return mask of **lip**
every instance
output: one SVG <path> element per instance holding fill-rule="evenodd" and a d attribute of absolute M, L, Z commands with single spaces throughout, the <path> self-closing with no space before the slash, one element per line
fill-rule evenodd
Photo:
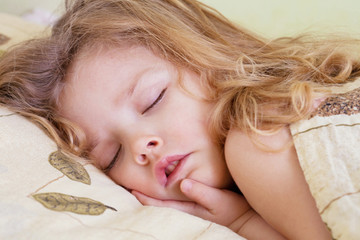
<path fill-rule="evenodd" d="M 162 159 L 157 163 L 155 167 L 155 171 L 156 177 L 160 185 L 164 186 L 164 187 L 170 184 L 176 180 L 178 175 L 183 167 L 185 163 L 187 158 L 190 154 L 191 153 L 187 154 L 177 155 L 168 156 Z M 169 176 L 166 176 L 165 171 L 165 169 L 172 163 L 176 161 L 180 161 L 179 162 L 176 167 Z"/>

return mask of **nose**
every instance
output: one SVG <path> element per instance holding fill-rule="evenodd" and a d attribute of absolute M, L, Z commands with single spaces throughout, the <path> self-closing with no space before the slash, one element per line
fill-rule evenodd
<path fill-rule="evenodd" d="M 159 149 L 163 146 L 163 142 L 161 138 L 156 136 L 149 136 L 145 137 L 141 137 L 137 139 L 134 145 L 133 153 L 133 157 L 136 163 L 140 164 L 141 165 L 146 165 L 151 161 L 155 160 L 159 155 Z"/>

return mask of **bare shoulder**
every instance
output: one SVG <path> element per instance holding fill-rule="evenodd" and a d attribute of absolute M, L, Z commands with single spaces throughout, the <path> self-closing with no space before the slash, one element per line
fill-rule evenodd
<path fill-rule="evenodd" d="M 298 167 L 298 161 L 296 151 L 292 144 L 292 137 L 288 128 L 283 128 L 278 132 L 269 136 L 255 134 L 250 137 L 245 133 L 237 129 L 232 129 L 229 133 L 225 145 L 225 157 L 228 167 L 233 178 L 240 189 L 245 193 L 251 194 L 264 187 L 264 183 L 270 187 L 276 188 L 280 186 L 284 186 L 284 176 L 289 174 L 293 168 L 297 168 L 297 171 L 301 171 Z"/>
<path fill-rule="evenodd" d="M 275 134 L 267 136 L 255 135 L 251 137 L 239 130 L 233 128 L 229 133 L 225 145 L 225 157 L 230 172 L 234 180 L 240 189 L 244 194 L 250 205 L 268 222 L 276 229 L 287 238 L 292 239 L 329 239 L 329 234 L 321 219 L 312 196 L 310 192 L 298 160 L 295 148 L 292 143 L 292 137 L 288 128 L 284 128 Z M 256 143 L 256 141 L 270 149 L 279 150 L 277 151 L 270 151 L 265 149 L 260 145 Z"/>
<path fill-rule="evenodd" d="M 293 151 L 295 150 L 288 146 L 292 146 L 292 137 L 288 128 L 284 128 L 275 134 L 266 136 L 264 135 L 253 134 L 251 137 L 247 134 L 240 130 L 235 128 L 230 130 L 227 137 L 225 145 L 225 154 L 227 161 L 240 161 L 254 158 L 254 157 L 263 159 L 265 158 L 278 157 L 288 150 Z"/>
<path fill-rule="evenodd" d="M 265 135 L 254 134 L 251 137 L 247 134 L 237 129 L 230 130 L 224 147 L 225 157 L 229 170 L 238 187 L 245 193 L 251 194 L 264 187 L 264 183 L 270 187 L 276 188 L 284 185 L 283 180 L 283 176 L 287 175 L 289 170 L 298 164 L 297 154 L 292 144 L 292 137 L 288 128 L 284 128 L 274 134 L 265 136 Z"/>

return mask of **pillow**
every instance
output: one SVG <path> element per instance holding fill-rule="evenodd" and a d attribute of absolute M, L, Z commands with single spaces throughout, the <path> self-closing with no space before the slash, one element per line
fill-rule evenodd
<path fill-rule="evenodd" d="M 258 0 L 248 1 L 244 5 L 244 1 L 232 0 L 223 1 L 213 0 L 200 0 L 213 7 L 221 12 L 226 16 L 252 31 L 270 38 L 274 38 L 297 35 L 306 32 L 312 32 L 325 34 L 329 33 L 348 34 L 360 36 L 360 28 L 359 13 L 360 1 L 353 0 L 331 1 L 331 2 L 322 0 L 300 1 L 276 0 L 277 1 Z"/>
<path fill-rule="evenodd" d="M 40 36 L 42 34 L 46 34 L 48 29 L 43 26 L 31 23 L 24 20 L 14 15 L 4 13 L 0 13 L 0 55 L 9 47 L 20 42 L 28 39 L 32 37 Z"/>
<path fill-rule="evenodd" d="M 102 172 L 89 163 L 84 159 L 71 159 L 62 154 L 52 140 L 37 126 L 23 117 L 4 108 L 0 108 L 0 235 L 0 239 L 128 239 L 224 239 L 243 239 L 230 230 L 224 227 L 174 209 L 142 206 L 133 195 L 121 187 L 117 185 Z"/>
<path fill-rule="evenodd" d="M 244 239 L 227 228 L 191 215 L 169 208 L 145 207 L 141 205 L 133 195 L 115 183 L 85 159 L 71 159 L 61 153 L 53 141 L 37 126 L 25 118 L 0 106 L 0 239 L 127 239 L 165 239 Z M 0 54 L 12 45 L 35 36 L 46 34 L 44 27 L 29 23 L 13 15 L 0 13 Z"/>

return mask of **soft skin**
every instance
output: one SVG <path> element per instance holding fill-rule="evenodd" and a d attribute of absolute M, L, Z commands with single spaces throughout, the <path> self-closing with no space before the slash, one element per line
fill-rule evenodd
<path fill-rule="evenodd" d="M 228 134 L 225 146 L 226 161 L 233 177 L 236 183 L 240 188 L 253 208 L 268 222 L 288 239 L 331 239 L 330 234 L 320 216 L 313 197 L 312 196 L 299 163 L 294 145 L 288 145 L 292 142 L 292 138 L 289 128 L 282 128 L 278 133 L 268 136 L 262 136 L 254 134 L 251 138 L 249 136 L 238 129 L 232 129 Z M 268 148 L 275 150 L 273 153 L 259 147 L 259 143 L 263 144 Z M 315 100 L 315 105 L 320 104 Z"/>
<path fill-rule="evenodd" d="M 207 126 L 208 117 L 211 110 L 212 104 L 204 100 L 205 95 L 200 86 L 198 76 L 187 71 L 179 72 L 174 66 L 158 57 L 148 50 L 142 47 L 132 46 L 125 46 L 121 49 L 110 49 L 100 48 L 89 53 L 80 54 L 69 69 L 66 79 L 67 83 L 62 93 L 60 111 L 64 116 L 73 121 L 83 128 L 90 142 L 92 157 L 100 168 L 108 168 L 107 172 L 113 180 L 128 189 L 139 191 L 147 195 L 161 199 L 183 200 L 187 199 L 180 190 L 180 181 L 185 178 L 189 178 L 217 188 L 226 188 L 231 185 L 232 180 L 223 157 L 221 149 L 211 140 Z M 172 162 L 178 158 L 182 159 L 177 170 L 166 178 L 165 169 L 169 167 L 167 162 Z M 186 92 L 178 82 L 180 76 L 185 88 L 192 93 Z M 111 163 L 116 154 L 118 159 Z"/>
<path fill-rule="evenodd" d="M 208 120 L 213 104 L 206 100 L 206 94 L 197 75 L 184 69 L 177 68 L 145 48 L 137 46 L 124 46 L 124 48 L 100 48 L 79 54 L 68 70 L 66 77 L 66 83 L 60 99 L 60 112 L 63 116 L 76 123 L 83 129 L 89 142 L 91 156 L 97 166 L 105 171 L 118 184 L 128 189 L 145 205 L 150 205 L 172 207 L 227 226 L 241 235 L 250 239 L 282 239 L 284 238 L 253 210 L 243 196 L 228 190 L 235 181 L 253 206 L 265 219 L 286 236 L 295 237 L 303 230 L 313 233 L 322 223 L 303 178 L 300 167 L 286 175 L 284 170 L 291 170 L 286 162 L 287 157 L 293 162 L 297 162 L 293 152 L 271 156 L 278 161 L 274 165 L 267 159 L 269 155 L 257 151 L 251 143 L 240 131 L 231 130 L 225 146 L 226 160 L 218 144 L 212 141 L 208 129 Z M 301 193 L 300 201 L 305 201 L 304 212 L 299 221 L 284 214 L 295 205 L 296 195 L 286 204 L 284 193 L 291 189 L 293 194 Z M 278 176 L 272 180 L 271 176 L 278 167 L 284 171 L 284 177 Z M 304 221 L 308 216 L 315 227 L 304 228 Z M 292 177 L 293 172 L 296 179 L 291 186 L 281 182 Z M 283 143 L 289 138 L 284 135 L 277 139 L 269 139 Z M 290 230 L 291 220 L 297 226 L 295 231 Z M 281 194 L 271 192 L 277 188 L 285 191 Z M 247 177 L 249 170 L 253 172 L 251 177 Z M 281 224 L 282 220 L 288 221 L 286 225 Z M 283 205 L 287 211 L 280 210 Z M 293 215 L 299 213 L 292 210 Z M 302 181 L 297 181 L 298 175 Z"/>
<path fill-rule="evenodd" d="M 135 193 L 139 200 L 148 205 L 173 207 L 190 213 L 228 226 L 235 231 L 249 239 L 285 239 L 303 239 L 331 239 L 331 235 L 322 221 L 299 164 L 294 146 L 290 145 L 292 139 L 288 128 L 283 128 L 276 134 L 269 136 L 254 135 L 250 137 L 238 129 L 231 129 L 226 139 L 225 150 L 226 162 L 235 181 L 253 209 L 249 208 L 247 212 L 244 212 L 245 205 L 233 192 L 213 188 L 197 182 L 193 182 L 188 186 L 188 180 L 184 180 L 181 186 L 183 192 L 197 204 L 190 204 L 186 202 L 176 202 L 154 199 L 139 193 Z M 271 149 L 280 151 L 269 152 L 259 146 L 260 142 Z M 237 219 L 233 217 L 235 213 L 239 214 Z M 270 226 L 277 230 L 281 235 L 274 231 Z M 244 208 L 237 209 L 242 203 Z M 271 225 L 267 225 L 264 219 Z M 230 218 L 233 222 L 229 223 Z"/>

